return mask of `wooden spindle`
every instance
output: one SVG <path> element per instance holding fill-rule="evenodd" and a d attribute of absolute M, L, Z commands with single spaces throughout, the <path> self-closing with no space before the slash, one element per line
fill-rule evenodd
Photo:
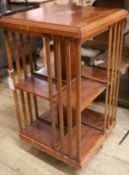
<path fill-rule="evenodd" d="M 109 34 L 108 49 L 108 56 L 107 71 L 107 76 L 106 91 L 106 96 L 105 105 L 104 120 L 104 131 L 105 133 L 107 128 L 108 130 L 109 126 L 109 121 L 108 123 L 109 119 L 109 115 L 107 115 L 108 113 L 109 103 L 108 105 L 109 95 L 109 89 L 110 83 L 109 85 L 110 81 L 110 76 L 111 62 L 111 57 L 112 43 L 112 39 L 113 31 L 111 30 L 113 30 L 111 26 L 109 30 Z"/>
<path fill-rule="evenodd" d="M 65 54 L 66 58 L 65 56 L 66 64 L 66 72 L 67 88 L 67 114 L 68 130 L 68 153 L 69 157 L 72 157 L 72 150 L 73 152 L 72 147 L 72 112 L 71 97 L 71 82 L 72 84 L 71 79 L 71 61 L 70 46 L 70 42 L 67 38 L 65 41 L 65 50 L 66 56 Z"/>
<path fill-rule="evenodd" d="M 114 117 L 113 114 L 114 116 L 114 111 L 113 113 L 114 109 L 114 99 L 116 98 L 115 95 L 115 89 L 116 75 L 116 70 L 117 64 L 116 66 L 117 62 L 117 58 L 118 60 L 117 55 L 117 47 L 118 43 L 117 45 L 118 39 L 118 28 L 119 26 L 117 22 L 116 27 L 116 31 L 114 31 L 115 33 L 113 34 L 117 37 L 116 38 L 114 42 L 115 42 L 114 45 L 114 49 L 113 54 L 114 52 L 113 57 L 114 55 L 113 60 L 114 60 L 113 69 L 113 80 L 112 89 L 112 93 L 111 108 L 111 116 L 110 123 L 112 126 L 112 121 Z"/>
<path fill-rule="evenodd" d="M 80 41 L 77 41 L 76 44 L 76 48 L 75 48 L 77 52 L 76 63 L 76 113 L 77 129 L 77 161 L 80 162 L 81 160 L 81 54 Z"/>
<path fill-rule="evenodd" d="M 20 40 L 21 52 L 21 56 L 23 68 L 24 74 L 24 78 L 27 78 L 27 67 L 25 55 L 24 42 L 24 38 L 23 34 L 20 33 Z"/>
<path fill-rule="evenodd" d="M 25 54 L 24 43 L 24 38 L 23 34 L 20 33 L 20 38 L 21 50 L 22 62 L 24 74 L 24 77 L 27 78 L 28 74 L 27 70 L 27 66 Z M 32 111 L 31 98 L 29 93 L 28 92 L 26 93 L 27 97 L 28 107 L 29 110 L 30 122 L 34 121 L 33 120 Z M 22 93 L 22 100 L 24 101 L 23 106 L 24 110 L 25 114 L 24 112 L 25 117 L 25 121 L 27 122 L 26 124 L 28 124 L 28 123 L 27 112 L 25 100 L 24 93 Z"/>
<path fill-rule="evenodd" d="M 31 74 L 33 73 L 33 64 L 32 55 L 31 42 L 31 38 L 28 34 L 27 36 L 27 40 L 28 50 L 28 54 L 29 62 L 30 66 Z"/>
<path fill-rule="evenodd" d="M 56 128 L 55 124 L 56 124 L 55 107 L 54 105 L 53 90 L 52 75 L 51 61 L 50 54 L 50 40 L 49 36 L 45 36 L 45 40 L 46 54 L 47 63 L 48 75 L 48 80 L 49 88 L 48 86 L 49 90 L 50 104 L 51 117 L 52 121 L 52 127 L 53 143 L 53 149 L 56 149 Z"/>
<path fill-rule="evenodd" d="M 118 26 L 117 38 L 116 45 L 117 43 L 116 53 L 115 70 L 114 75 L 115 73 L 114 78 L 114 83 L 113 94 L 114 98 L 113 96 L 112 108 L 112 112 L 111 125 L 113 124 L 113 121 L 115 117 L 114 115 L 115 107 L 115 102 L 117 97 L 116 96 L 116 90 L 118 85 L 117 84 L 117 77 L 118 79 L 117 75 L 118 69 L 119 60 L 118 57 L 119 59 L 120 49 L 120 36 L 121 34 L 120 23 L 119 21 Z"/>
<path fill-rule="evenodd" d="M 13 64 L 11 50 L 10 45 L 8 32 L 6 31 L 4 31 L 5 42 L 7 53 L 8 62 L 9 66 L 9 71 L 11 71 L 11 74 L 10 75 L 14 83 L 15 83 L 14 73 L 14 69 Z M 22 123 L 20 110 L 18 98 L 17 91 L 15 90 L 13 90 L 13 94 L 15 103 L 17 116 L 18 120 L 18 123 L 20 131 L 22 130 Z"/>
<path fill-rule="evenodd" d="M 16 63 L 16 66 L 18 77 L 19 82 L 22 78 L 20 67 L 20 63 L 19 59 L 20 59 L 18 55 L 17 41 L 16 34 L 14 33 L 12 33 L 12 37 L 13 41 L 14 51 Z M 20 94 L 22 103 L 22 108 L 23 110 L 24 122 L 26 126 L 28 124 L 27 113 L 25 103 L 25 99 L 24 94 L 22 90 L 20 90 Z"/>
<path fill-rule="evenodd" d="M 28 54 L 30 66 L 31 74 L 32 74 L 34 70 L 33 65 L 32 53 L 31 42 L 31 38 L 28 34 L 27 36 L 28 50 Z M 37 97 L 33 95 L 34 106 L 35 108 L 35 114 L 37 118 L 39 116 L 38 107 L 37 101 Z"/>
<path fill-rule="evenodd" d="M 62 97 L 62 71 L 61 66 L 62 68 L 61 57 L 61 53 L 60 42 L 59 38 L 55 38 L 54 43 L 55 51 L 54 56 L 55 54 L 55 58 L 56 66 L 55 64 L 56 68 L 56 72 L 55 70 L 57 79 L 58 96 L 58 103 L 59 119 L 60 132 L 61 144 L 61 150 L 63 154 L 64 152 L 64 123 L 63 112 Z"/>
<path fill-rule="evenodd" d="M 118 76 L 117 81 L 116 85 L 117 84 L 116 93 L 115 106 L 114 114 L 115 118 L 117 114 L 117 110 L 118 96 L 119 90 L 120 76 L 120 67 L 122 56 L 122 47 L 124 39 L 123 41 L 124 37 L 123 36 L 125 25 L 125 20 L 122 20 L 121 23 L 120 29 L 121 28 L 120 34 L 121 32 L 120 41 L 119 55 L 118 62 L 118 63 L 117 78 Z"/>
<path fill-rule="evenodd" d="M 108 123 L 109 128 L 111 124 L 112 106 L 113 93 L 114 79 L 114 74 L 115 60 L 116 45 L 117 33 L 117 24 L 115 24 L 114 27 L 114 32 L 113 33 L 114 37 L 112 43 L 113 41 L 112 55 L 111 70 L 111 81 L 110 88 L 109 103 L 109 111 L 108 116 L 109 114 Z"/>

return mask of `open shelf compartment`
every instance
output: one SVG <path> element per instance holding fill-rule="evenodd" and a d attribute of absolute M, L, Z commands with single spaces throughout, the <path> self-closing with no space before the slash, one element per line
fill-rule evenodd
<path fill-rule="evenodd" d="M 106 83 L 107 81 L 107 70 L 105 69 L 95 67 L 87 66 L 82 66 L 81 69 L 81 74 L 83 78 L 88 78 L 102 83 Z"/>
<path fill-rule="evenodd" d="M 104 132 L 99 131 L 99 130 L 89 126 L 85 124 L 83 124 L 83 121 L 87 121 L 92 124 L 93 123 L 95 123 L 93 124 L 102 128 L 104 127 L 104 114 L 102 114 L 98 112 L 91 110 L 87 109 L 82 112 L 81 133 L 81 160 L 80 164 L 83 165 L 83 163 L 91 157 L 95 152 L 96 151 L 102 146 L 102 142 L 105 136 Z M 77 127 L 76 124 L 73 128 L 72 133 L 72 159 L 75 160 L 76 160 L 77 156 L 77 147 L 76 149 L 77 141 Z M 68 155 L 68 134 L 66 134 L 64 144 L 64 154 L 67 155 Z M 60 151 L 61 148 L 59 144 L 58 150 Z"/>
<path fill-rule="evenodd" d="M 23 135 L 29 137 L 29 138 L 39 142 L 44 145 L 49 147 L 52 148 L 52 128 L 50 123 L 40 118 L 37 118 L 32 124 L 24 128 L 21 133 Z M 56 141 L 58 144 L 60 139 L 59 136 L 59 129 L 60 128 L 56 127 Z"/>
<path fill-rule="evenodd" d="M 35 95 L 49 100 L 49 90 L 48 81 L 46 80 L 40 79 L 32 76 L 27 78 L 23 80 L 22 80 L 15 84 L 15 88 L 21 90 L 28 92 Z M 57 84 L 55 80 L 53 83 L 53 97 L 56 97 L 57 93 Z M 65 86 L 64 82 L 63 84 L 63 87 L 62 88 L 66 87 Z"/>
<path fill-rule="evenodd" d="M 89 66 L 84 65 L 86 66 L 81 66 L 81 76 L 84 78 L 89 78 L 89 79 L 97 81 L 102 83 L 106 83 L 107 81 L 107 70 L 105 69 L 95 67 Z M 37 77 L 41 79 L 46 78 L 46 80 L 48 76 L 47 72 L 47 68 L 45 67 L 43 68 L 42 68 L 39 70 L 34 72 L 33 75 L 35 77 Z M 56 79 L 55 75 L 54 64 L 52 64 L 52 71 L 54 81 Z"/>
<path fill-rule="evenodd" d="M 90 103 L 96 99 L 96 97 L 102 93 L 106 88 L 105 84 L 91 80 L 87 78 L 81 78 L 81 111 L 83 111 Z M 75 81 L 72 85 L 71 90 L 72 88 L 71 95 L 71 104 L 74 110 L 75 108 L 76 110 L 76 83 Z M 66 106 L 67 104 L 67 88 L 65 88 L 65 90 L 63 92 L 63 105 Z"/>
<path fill-rule="evenodd" d="M 95 124 L 102 128 L 103 128 L 104 124 L 104 115 L 100 113 L 87 109 L 82 112 L 81 135 L 81 165 L 86 159 L 88 160 L 90 156 L 94 153 L 95 149 L 97 151 L 98 148 L 101 147 L 103 139 L 104 139 L 104 132 L 102 132 L 92 127 L 88 126 L 85 124 L 83 124 L 83 121 L 87 121 Z M 50 114 L 48 111 L 42 118 L 38 118 L 30 125 L 24 128 L 20 134 L 21 135 L 23 139 L 27 137 L 28 139 L 32 141 L 36 141 L 38 144 L 46 146 L 52 148 L 52 132 L 51 123 L 45 120 L 44 121 L 45 117 L 50 118 Z M 72 156 L 72 160 L 76 161 L 77 154 L 76 149 L 76 145 L 77 137 L 76 139 L 77 134 L 77 130 L 76 125 L 73 127 L 72 134 L 72 151 L 73 149 Z M 57 150 L 60 154 L 61 149 L 60 142 L 59 128 L 60 127 L 56 126 L 56 136 Z M 67 132 L 65 132 L 64 143 L 64 155 L 67 156 L 68 156 L 68 136 Z"/>

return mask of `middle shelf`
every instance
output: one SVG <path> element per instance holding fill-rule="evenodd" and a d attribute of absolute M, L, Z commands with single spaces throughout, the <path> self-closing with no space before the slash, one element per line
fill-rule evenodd
<path fill-rule="evenodd" d="M 26 92 L 28 92 L 32 94 L 49 100 L 49 91 L 48 84 L 47 80 L 42 80 L 38 78 L 32 76 L 20 81 L 19 82 L 15 84 L 16 89 L 22 90 Z M 86 107 L 100 94 L 104 91 L 106 87 L 105 84 L 86 78 L 81 78 L 81 112 Z M 72 108 L 76 108 L 76 82 L 74 81 L 71 88 L 72 89 L 71 94 L 71 100 Z M 67 83 L 63 83 L 62 91 L 63 101 L 63 105 L 66 106 L 67 104 Z M 57 101 L 58 94 L 57 87 L 57 83 L 55 80 L 53 83 L 53 96 L 55 101 Z"/>

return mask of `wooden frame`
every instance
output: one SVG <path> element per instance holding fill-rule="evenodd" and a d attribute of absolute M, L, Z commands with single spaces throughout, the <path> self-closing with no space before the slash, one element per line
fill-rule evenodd
<path fill-rule="evenodd" d="M 101 18 L 99 15 L 96 27 L 91 32 L 83 28 L 79 31 L 75 28 L 70 28 L 65 27 L 64 31 L 61 33 L 62 28 L 57 25 L 57 28 L 49 26 L 49 31 L 46 32 L 46 27 L 37 26 L 37 22 L 34 26 L 28 19 L 29 24 L 33 28 L 22 28 L 22 25 L 26 25 L 26 19 L 24 24 L 18 24 L 17 20 L 12 18 L 4 19 L 0 21 L 1 24 L 4 28 L 4 34 L 8 57 L 10 75 L 14 82 L 15 88 L 13 92 L 16 106 L 20 133 L 20 137 L 27 142 L 50 155 L 76 168 L 81 168 L 86 161 L 101 147 L 104 140 L 116 124 L 116 114 L 119 84 L 119 70 L 122 50 L 122 46 L 124 25 L 124 19 L 127 15 L 127 11 L 117 10 L 112 11 L 113 13 L 111 18 L 110 14 L 110 10 L 105 12 L 106 23 L 103 28 L 100 24 Z M 81 46 L 82 42 L 87 41 L 89 37 L 94 36 L 104 31 L 109 30 L 108 53 L 108 59 L 107 70 L 100 70 L 93 68 L 81 66 Z M 33 65 L 33 61 L 31 53 L 31 35 L 37 36 L 37 34 L 45 38 L 45 45 L 47 64 L 47 71 L 43 69 L 37 72 L 34 71 Z M 105 110 L 104 114 L 99 113 L 86 108 L 104 91 L 106 91 L 105 106 Z M 38 109 L 38 105 L 37 96 L 50 101 L 50 110 L 44 113 L 40 116 Z M 9 31 L 12 35 L 16 64 L 16 76 L 19 77 L 15 79 L 13 63 L 10 42 Z M 29 64 L 26 63 L 23 37 L 27 35 L 28 41 L 28 46 Z M 21 74 L 21 69 L 19 59 L 16 35 L 19 35 L 19 40 L 21 44 L 21 53 L 23 74 Z M 54 65 L 52 62 L 50 51 L 50 40 L 53 40 L 54 54 Z M 90 27 L 94 24 L 91 18 L 87 19 L 92 22 L 86 28 Z M 34 109 L 32 106 L 32 100 L 34 103 Z M 79 7 L 73 8 L 76 13 L 76 8 L 81 8 Z M 48 27 L 48 23 L 44 24 Z M 54 33 L 56 29 L 58 33 Z M 22 109 L 24 113 L 20 113 Z M 66 8 L 66 13 L 67 11 L 68 5 Z"/>

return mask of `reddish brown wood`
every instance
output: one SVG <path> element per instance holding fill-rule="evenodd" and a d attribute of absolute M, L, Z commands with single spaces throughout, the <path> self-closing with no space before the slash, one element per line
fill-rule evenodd
<path fill-rule="evenodd" d="M 90 79 L 93 80 L 104 83 L 108 82 L 107 81 L 107 71 L 103 69 L 94 67 L 86 66 L 82 66 L 81 70 L 81 74 L 84 79 L 85 77 Z"/>
<path fill-rule="evenodd" d="M 11 50 L 10 45 L 9 36 L 7 31 L 4 31 L 5 43 L 7 52 L 8 60 L 9 67 L 9 71 L 11 71 L 10 75 L 14 83 L 15 79 L 14 74 L 14 69 L 12 59 Z M 15 99 L 15 104 L 17 115 L 18 123 L 20 132 L 22 129 L 22 125 L 21 114 L 19 104 L 18 96 L 16 90 L 13 91 L 14 101 Z"/>
<path fill-rule="evenodd" d="M 74 5 L 59 5 L 55 4 L 53 5 L 48 7 L 44 6 L 41 8 L 21 13 L 3 18 L 0 20 L 0 24 L 2 27 L 6 27 L 7 29 L 11 29 L 18 30 L 24 32 L 33 33 L 41 34 L 44 30 L 44 33 L 52 34 L 56 35 L 69 37 L 74 38 L 84 39 L 101 31 L 102 31 L 109 26 L 119 21 L 124 18 L 128 15 L 128 11 L 122 9 L 96 8 L 92 7 L 86 8 L 88 7 L 82 7 Z"/>
<path fill-rule="evenodd" d="M 37 96 L 44 97 L 46 99 L 50 99 L 48 87 L 48 82 L 46 80 L 42 80 L 37 78 L 31 77 L 29 77 L 25 79 L 20 81 L 21 82 L 15 83 L 15 87 L 18 89 L 26 91 L 33 94 Z M 57 94 L 57 84 L 55 83 L 53 83 L 53 96 L 55 97 Z"/>
<path fill-rule="evenodd" d="M 67 68 L 66 72 L 67 88 L 66 96 L 67 100 L 66 102 L 67 106 L 66 104 L 67 108 L 67 120 L 68 124 L 67 122 L 68 130 L 68 154 L 70 158 L 72 154 L 72 101 L 71 103 L 72 99 L 72 91 L 71 93 L 72 89 L 72 76 L 71 71 L 72 73 L 71 68 L 71 59 L 70 44 L 69 40 L 66 39 L 64 45 L 65 43 L 65 52 L 66 68 Z"/>
<path fill-rule="evenodd" d="M 109 30 L 109 39 L 108 43 L 109 41 L 108 48 L 108 55 L 107 70 L 107 76 L 106 91 L 105 106 L 105 112 L 104 110 L 105 115 L 104 128 L 105 133 L 106 131 L 109 127 L 109 116 L 110 118 L 109 113 L 109 106 L 110 108 L 109 103 L 109 97 L 110 89 L 109 82 L 111 82 L 111 59 L 112 51 L 111 53 L 112 49 L 112 42 L 113 30 L 112 25 Z"/>
<path fill-rule="evenodd" d="M 119 77 L 119 73 L 118 69 L 120 65 L 120 59 L 122 44 L 122 40 L 124 25 L 122 21 L 128 14 L 125 10 L 116 9 L 90 8 L 82 7 L 74 5 L 68 5 L 64 6 L 55 4 L 55 5 L 21 13 L 0 19 L 0 25 L 6 30 L 13 32 L 13 37 L 14 51 L 16 59 L 16 65 L 18 77 L 18 82 L 15 81 L 8 33 L 5 31 L 6 46 L 8 54 L 9 66 L 12 78 L 15 83 L 15 87 L 20 90 L 22 99 L 20 104 L 23 106 L 24 117 L 22 120 L 21 116 L 21 112 L 19 109 L 19 101 L 16 90 L 14 90 L 14 97 L 16 105 L 20 131 L 20 135 L 22 139 L 50 155 L 71 165 L 77 168 L 81 168 L 85 161 L 87 161 L 101 146 L 104 140 L 111 131 L 115 124 L 116 111 L 118 95 Z M 109 31 L 109 43 L 107 71 L 98 69 L 81 66 L 81 44 L 91 38 L 105 31 Z M 24 47 L 23 33 L 31 35 L 45 36 L 45 44 L 47 65 L 47 69 L 41 70 L 37 73 L 33 73 L 33 63 L 30 36 L 28 36 L 28 45 L 29 65 L 27 65 Z M 106 88 L 106 98 L 105 113 L 102 114 L 86 109 Z M 50 109 L 41 116 L 38 115 L 37 95 L 50 101 Z M 15 33 L 20 33 L 21 52 L 21 56 L 18 56 L 17 46 Z M 50 51 L 50 44 L 51 38 L 54 42 L 54 61 L 55 65 L 53 67 Z M 32 113 L 31 94 L 34 95 L 36 118 Z M 21 57 L 23 66 L 24 79 L 21 80 L 20 66 L 18 57 Z M 116 27 L 120 21 L 121 23 L 121 36 L 117 37 L 119 35 Z M 27 93 L 28 105 L 28 110 L 26 110 L 26 99 L 23 95 Z M 25 125 L 23 128 L 22 123 L 23 119 L 25 120 Z M 115 25 L 115 32 L 112 33 L 112 29 Z M 30 115 L 30 122 L 29 124 L 28 117 Z M 67 128 L 65 124 L 67 118 Z M 115 52 L 119 50 L 119 54 Z M 115 66 L 117 62 L 119 66 Z M 30 72 L 28 68 L 30 65 Z M 117 87 L 115 93 L 115 87 Z"/>
<path fill-rule="evenodd" d="M 103 83 L 100 83 L 89 79 L 83 78 L 81 80 L 81 111 L 83 111 L 96 97 L 104 91 L 106 87 L 105 86 Z M 74 109 L 76 109 L 76 88 L 77 86 L 75 81 L 73 84 L 72 82 L 72 85 L 71 90 L 72 88 L 71 95 L 71 100 L 72 100 L 71 104 Z M 65 107 L 67 103 L 67 98 L 66 91 L 65 89 L 63 92 L 63 103 Z"/>
<path fill-rule="evenodd" d="M 49 36 L 45 36 L 45 42 L 46 56 L 47 60 L 48 76 L 48 86 L 50 101 L 51 118 L 52 123 L 51 121 L 53 140 L 53 149 L 56 149 L 56 130 L 55 126 L 56 122 L 55 119 L 56 121 L 55 116 L 56 118 L 55 114 L 54 105 L 53 90 L 52 74 L 52 70 L 51 65 L 53 64 L 51 64 L 50 49 L 50 43 L 49 45 L 50 41 L 50 37 Z"/>
<path fill-rule="evenodd" d="M 57 101 L 58 105 L 59 119 L 60 132 L 61 148 L 62 153 L 64 153 L 64 120 L 63 111 L 62 96 L 62 83 L 63 85 L 62 80 L 62 69 L 61 54 L 61 47 L 59 38 L 55 38 L 54 42 L 55 46 L 55 58 L 56 66 L 55 64 L 57 81 L 58 95 Z"/>
<path fill-rule="evenodd" d="M 34 69 L 33 66 L 33 62 L 32 53 L 31 42 L 31 38 L 28 34 L 27 38 L 28 44 L 28 55 L 29 59 L 30 69 L 31 74 L 33 74 Z M 35 112 L 37 118 L 39 115 L 38 108 L 37 97 L 35 96 L 33 96 L 34 105 L 35 107 Z M 31 116 L 30 115 L 30 117 L 31 117 Z"/>
<path fill-rule="evenodd" d="M 82 164 L 86 161 L 84 160 L 88 160 L 89 156 L 89 152 L 93 152 L 94 150 L 99 148 L 101 146 L 101 142 L 100 141 L 103 137 L 103 133 L 95 129 L 84 124 L 81 124 L 81 143 L 80 148 L 81 160 L 80 160 Z M 104 115 L 101 114 L 93 111 L 91 110 L 87 110 L 83 112 L 82 115 L 83 120 L 87 120 L 87 113 L 89 116 L 88 120 L 90 117 L 93 118 L 87 121 L 94 123 L 97 121 L 96 125 L 97 124 L 101 127 L 103 127 L 103 123 Z M 72 136 L 72 157 L 75 161 L 78 155 L 77 151 L 76 142 L 77 131 L 77 127 L 76 125 L 73 129 Z M 67 144 L 68 135 L 66 135 L 65 138 L 65 145 L 64 150 L 65 148 L 65 154 L 68 154 L 68 142 Z M 98 124 L 98 121 L 97 116 L 100 119 Z"/>
<path fill-rule="evenodd" d="M 51 125 L 47 122 L 39 118 L 37 118 L 30 126 L 26 127 L 22 130 L 22 134 L 26 135 L 31 138 L 32 138 L 37 141 L 38 141 L 42 144 L 43 144 L 52 148 L 53 143 L 52 130 Z M 58 145 L 60 141 L 59 132 L 59 128 L 56 128 L 56 135 L 57 136 L 56 139 L 57 137 L 56 141 Z"/>

